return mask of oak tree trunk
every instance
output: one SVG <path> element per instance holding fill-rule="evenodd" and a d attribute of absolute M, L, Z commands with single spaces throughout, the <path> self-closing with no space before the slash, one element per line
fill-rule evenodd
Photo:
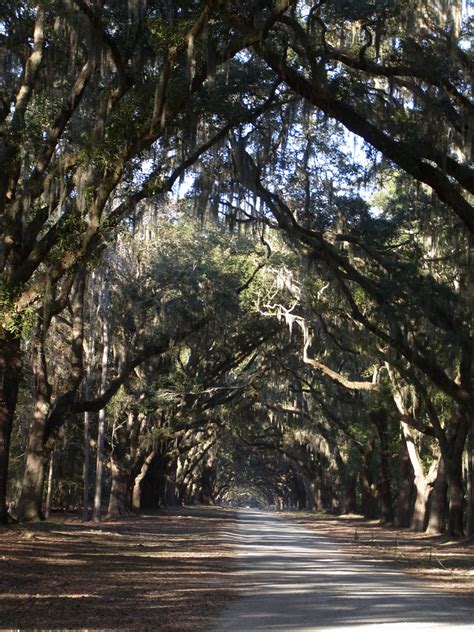
<path fill-rule="evenodd" d="M 398 527 L 409 527 L 410 523 L 412 502 L 413 484 L 414 474 L 405 442 L 402 435 L 400 446 L 399 484 L 399 488 L 395 511 L 395 525 Z"/>
<path fill-rule="evenodd" d="M 379 510 L 377 496 L 377 489 L 373 479 L 372 465 L 374 446 L 374 441 L 372 440 L 367 453 L 363 454 L 363 461 L 361 469 L 359 473 L 359 478 L 361 490 L 361 511 L 364 516 L 368 518 L 379 518 Z"/>
<path fill-rule="evenodd" d="M 49 463 L 49 467 L 47 487 L 44 515 L 45 519 L 49 518 L 51 510 L 52 495 L 53 487 L 54 463 L 54 451 L 51 451 Z"/>
<path fill-rule="evenodd" d="M 415 481 L 414 481 L 416 492 L 415 500 L 410 524 L 410 528 L 415 531 L 424 531 L 426 526 L 427 510 L 429 497 L 432 490 L 432 486 L 425 476 L 421 477 L 415 477 Z"/>
<path fill-rule="evenodd" d="M 111 470 L 111 488 L 107 514 L 107 518 L 116 518 L 128 515 L 132 513 L 128 497 L 128 472 L 126 466 L 115 457 L 111 456 L 110 462 Z"/>
<path fill-rule="evenodd" d="M 90 399 L 92 391 L 92 385 L 95 351 L 95 343 L 96 313 L 97 307 L 94 293 L 95 285 L 95 273 L 93 273 L 91 279 L 90 301 L 89 312 L 89 325 L 88 346 L 87 361 L 84 385 L 84 397 L 87 402 Z M 83 502 L 82 519 L 85 521 L 89 519 L 89 512 L 90 492 L 89 488 L 91 479 L 91 445 L 90 422 L 90 413 L 86 411 L 83 418 L 84 446 L 83 477 Z"/>
<path fill-rule="evenodd" d="M 99 421 L 97 439 L 96 472 L 95 490 L 92 519 L 96 522 L 100 521 L 101 515 L 103 484 L 104 456 L 105 437 L 106 427 L 106 413 L 104 407 L 99 412 Z M 101 298 L 101 312 L 103 328 L 103 340 L 101 382 L 100 393 L 103 394 L 106 389 L 108 376 L 109 346 L 110 342 L 109 317 L 110 291 L 109 276 L 107 271 L 105 275 L 103 292 Z"/>
<path fill-rule="evenodd" d="M 51 406 L 51 396 L 52 390 L 48 381 L 45 348 L 45 341 L 46 331 L 49 325 L 49 319 L 46 314 L 51 306 L 45 304 L 43 314 L 39 316 L 33 346 L 33 362 L 32 366 L 35 383 L 35 401 L 33 417 L 29 431 L 26 452 L 25 464 L 20 497 L 18 502 L 17 517 L 19 521 L 33 521 L 45 519 L 42 507 L 45 476 L 45 468 L 49 459 L 44 446 L 46 420 Z"/>
<path fill-rule="evenodd" d="M 176 484 L 177 462 L 176 456 L 169 461 L 166 469 L 165 480 L 164 501 L 166 506 L 173 507 L 171 506 L 176 506 L 179 504 L 177 494 Z"/>
<path fill-rule="evenodd" d="M 448 535 L 455 537 L 462 537 L 464 534 L 464 490 L 462 472 L 462 464 L 461 457 L 452 459 L 448 467 L 448 504 L 449 508 L 448 531 Z"/>
<path fill-rule="evenodd" d="M 152 451 L 151 453 L 146 456 L 140 469 L 137 475 L 133 481 L 132 488 L 132 508 L 135 513 L 140 513 L 141 509 L 141 504 L 142 482 L 144 479 L 152 462 L 156 456 L 156 451 Z"/>
<path fill-rule="evenodd" d="M 22 358 L 20 346 L 20 336 L 4 332 L 0 339 L 0 524 L 6 524 L 8 520 L 7 491 L 8 474 L 10 441 L 14 415 L 16 407 L 22 368 Z"/>
<path fill-rule="evenodd" d="M 451 423 L 451 428 L 449 434 L 449 460 L 447 464 L 448 496 L 449 517 L 448 518 L 448 535 L 455 537 L 462 537 L 464 534 L 464 491 L 462 467 L 462 460 L 467 434 L 468 433 L 467 418 L 463 411 L 458 410 Z"/>
<path fill-rule="evenodd" d="M 469 425 L 467 445 L 467 519 L 466 536 L 471 539 L 474 535 L 474 413 L 469 413 Z"/>
<path fill-rule="evenodd" d="M 429 516 L 426 533 L 435 535 L 444 533 L 445 529 L 446 514 L 447 508 L 447 475 L 445 459 L 440 455 L 438 466 L 436 479 L 434 483 L 432 492 L 430 497 L 429 508 Z"/>
<path fill-rule="evenodd" d="M 114 429 L 112 433 L 112 448 L 110 457 L 111 479 L 111 486 L 107 517 L 114 518 L 126 515 L 130 515 L 132 511 L 130 493 L 132 472 L 133 466 L 130 451 L 133 435 L 133 431 L 137 421 L 133 414 L 130 413 L 126 422 L 122 422 L 114 425 Z"/>
<path fill-rule="evenodd" d="M 377 483 L 378 500 L 383 521 L 387 523 L 392 523 L 394 519 L 393 504 L 393 500 L 391 488 L 391 478 L 389 462 L 388 433 L 388 422 L 387 415 L 385 410 L 379 410 L 372 413 L 371 417 L 377 429 L 380 445 L 380 477 Z"/>
<path fill-rule="evenodd" d="M 45 476 L 45 470 L 47 463 L 47 456 L 44 449 L 44 428 L 46 416 L 42 411 L 35 410 L 33 421 L 29 433 L 26 454 L 25 466 L 20 497 L 16 513 L 18 521 L 32 521 L 43 520 L 45 517 L 42 508 L 43 495 Z"/>
<path fill-rule="evenodd" d="M 357 483 L 355 475 L 346 474 L 344 481 L 344 497 L 343 513 L 348 514 L 358 514 L 358 507 L 356 491 Z"/>

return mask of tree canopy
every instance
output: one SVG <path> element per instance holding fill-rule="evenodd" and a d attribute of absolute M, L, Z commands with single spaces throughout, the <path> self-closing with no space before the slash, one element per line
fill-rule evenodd
<path fill-rule="evenodd" d="M 49 463 L 52 505 L 82 506 L 87 517 L 93 474 L 97 474 L 95 517 L 106 499 L 110 515 L 181 502 L 238 502 L 360 512 L 417 529 L 473 534 L 474 522 L 473 296 L 472 17 L 459 0 L 403 1 L 290 0 L 231 2 L 191 0 L 178 5 L 165 1 L 27 0 L 5 3 L 0 11 L 2 52 L 0 164 L 0 253 L 2 314 L 0 344 L 0 518 L 36 519 L 44 516 L 43 492 Z M 105 459 L 109 464 L 103 482 L 99 474 Z M 81 456 L 66 466 L 72 451 Z"/>

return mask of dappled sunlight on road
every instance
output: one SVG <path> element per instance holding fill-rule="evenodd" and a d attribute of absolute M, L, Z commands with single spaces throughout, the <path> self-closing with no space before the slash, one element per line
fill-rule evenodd
<path fill-rule="evenodd" d="M 286 521 L 277 515 L 254 511 L 242 511 L 240 524 L 241 544 L 237 572 L 242 588 L 241 595 L 223 615 L 216 632 L 244 632 L 270 630 L 305 632 L 319 630 L 343 631 L 371 630 L 443 630 L 472 631 L 474 627 L 474 605 L 465 600 L 439 592 L 404 574 L 390 568 L 354 557 L 340 549 L 332 542 L 305 528 Z"/>

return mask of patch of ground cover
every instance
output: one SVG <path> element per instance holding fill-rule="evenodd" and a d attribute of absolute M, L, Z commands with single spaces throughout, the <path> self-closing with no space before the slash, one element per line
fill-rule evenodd
<path fill-rule="evenodd" d="M 450 540 L 445 536 L 433 536 L 385 525 L 381 525 L 379 521 L 366 519 L 356 515 L 340 516 L 302 512 L 285 512 L 285 517 L 290 517 L 300 524 L 328 537 L 344 546 L 345 550 L 356 556 L 376 562 L 395 565 L 402 570 L 418 576 L 438 588 L 474 599 L 474 543 L 465 541 Z"/>
<path fill-rule="evenodd" d="M 214 617 L 231 596 L 231 573 L 235 544 L 230 529 L 236 517 L 231 510 L 208 508 L 187 508 L 157 512 L 152 515 L 93 524 L 80 522 L 72 518 L 31 525 L 0 528 L 0 629 L 68 629 L 191 632 L 207 630 Z"/>

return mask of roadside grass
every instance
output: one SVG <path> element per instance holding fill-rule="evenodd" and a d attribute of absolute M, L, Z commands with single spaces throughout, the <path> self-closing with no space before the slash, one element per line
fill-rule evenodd
<path fill-rule="evenodd" d="M 376 520 L 369 520 L 357 515 L 336 516 L 318 513 L 296 511 L 283 514 L 298 523 L 332 539 L 344 546 L 345 550 L 356 556 L 378 563 L 391 564 L 408 573 L 414 574 L 441 589 L 474 599 L 474 544 L 465 540 L 451 540 L 444 536 L 434 536 L 382 524 Z"/>

